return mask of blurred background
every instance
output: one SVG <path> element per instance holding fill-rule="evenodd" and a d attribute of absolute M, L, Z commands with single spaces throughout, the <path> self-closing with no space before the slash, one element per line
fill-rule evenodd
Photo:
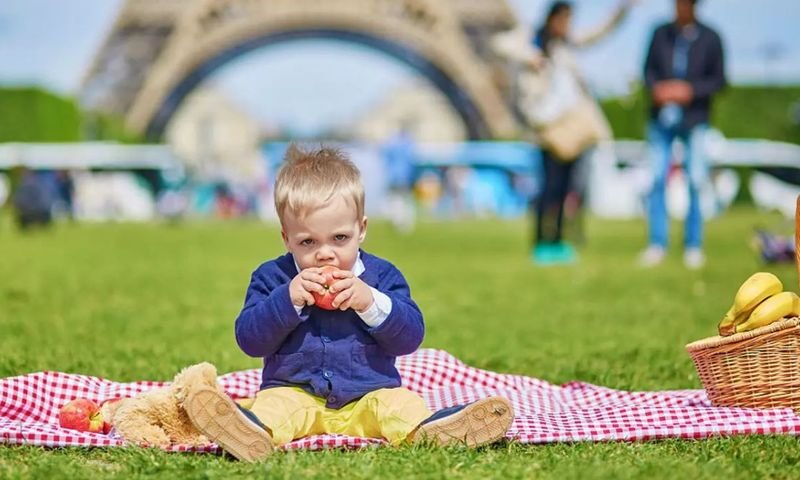
<path fill-rule="evenodd" d="M 391 219 L 400 230 L 411 230 L 415 221 L 483 217 L 520 218 L 538 197 L 543 185 L 540 151 L 516 113 L 512 68 L 491 50 L 491 36 L 519 25 L 541 26 L 550 2 L 535 0 L 443 0 L 438 2 L 387 0 L 293 1 L 97 0 L 5 0 L 0 3 L 0 204 L 11 210 L 15 191 L 28 191 L 42 224 L 67 218 L 79 221 L 139 221 L 250 217 L 275 222 L 271 187 L 288 141 L 344 145 L 364 173 L 370 217 Z M 697 5 L 699 16 L 722 36 L 729 86 L 715 99 L 710 132 L 703 145 L 712 166 L 711 187 L 703 191 L 702 208 L 706 219 L 722 214 L 735 202 L 792 215 L 800 181 L 800 4 L 795 0 L 704 0 Z M 580 192 L 567 198 L 567 222 L 582 208 L 599 218 L 643 218 L 649 171 L 643 140 L 649 114 L 641 78 L 652 29 L 673 17 L 673 0 L 646 0 L 633 3 L 625 19 L 602 41 L 580 51 L 576 58 L 590 91 L 598 100 L 612 128 L 614 139 L 591 151 Z M 602 22 L 620 3 L 614 0 L 573 1 L 573 30 L 580 31 Z M 679 167 L 670 170 L 667 192 L 668 213 L 677 219 L 686 216 L 686 183 Z M 399 184 L 409 195 L 395 195 Z"/>

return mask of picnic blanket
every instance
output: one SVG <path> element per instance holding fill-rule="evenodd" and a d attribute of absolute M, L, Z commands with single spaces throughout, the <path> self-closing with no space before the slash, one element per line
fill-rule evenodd
<path fill-rule="evenodd" d="M 570 382 L 560 386 L 530 377 L 492 372 L 470 367 L 443 350 L 423 349 L 411 355 L 399 358 L 397 364 L 405 386 L 421 394 L 432 410 L 476 400 L 491 395 L 503 395 L 514 404 L 515 420 L 506 437 L 525 443 L 537 443 L 616 440 L 631 441 L 671 438 L 698 439 L 712 436 L 750 434 L 799 434 L 800 418 L 789 409 L 760 410 L 712 407 L 703 390 L 686 390 L 651 392 L 626 392 L 580 382 Z M 0 443 L 37 445 L 53 447 L 72 446 L 112 447 L 125 445 L 118 436 L 77 432 L 60 428 L 57 419 L 58 409 L 69 400 L 80 397 L 100 402 L 110 398 L 131 396 L 165 383 L 148 381 L 121 383 L 95 377 L 50 371 L 0 379 Z M 321 435 L 298 440 L 284 446 L 285 449 L 316 449 L 332 447 L 358 447 L 385 443 L 378 439 L 357 438 L 338 435 Z M 219 382 L 230 395 L 236 398 L 254 396 L 260 384 L 260 370 L 254 369 L 225 374 L 219 377 Z M 194 448 L 183 445 L 172 445 L 168 450 L 219 452 L 217 445 Z"/>

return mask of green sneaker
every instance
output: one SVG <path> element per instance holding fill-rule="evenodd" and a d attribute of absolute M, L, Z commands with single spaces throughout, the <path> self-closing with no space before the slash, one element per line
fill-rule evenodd
<path fill-rule="evenodd" d="M 536 245 L 532 253 L 533 262 L 538 265 L 558 265 L 575 263 L 577 259 L 577 254 L 572 246 L 562 242 L 557 243 L 541 243 Z"/>
<path fill-rule="evenodd" d="M 555 253 L 553 259 L 555 263 L 567 264 L 571 264 L 577 262 L 577 254 L 575 249 L 569 244 L 564 242 L 560 242 L 555 245 Z"/>
<path fill-rule="evenodd" d="M 538 243 L 534 248 L 531 255 L 532 259 L 535 264 L 544 265 L 548 265 L 552 263 L 556 252 L 556 245 L 549 243 Z"/>

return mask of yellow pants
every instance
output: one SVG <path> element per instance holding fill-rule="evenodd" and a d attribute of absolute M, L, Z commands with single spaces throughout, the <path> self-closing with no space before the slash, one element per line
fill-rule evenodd
<path fill-rule="evenodd" d="M 255 399 L 239 400 L 240 405 L 251 410 L 271 432 L 275 445 L 281 445 L 302 437 L 320 434 L 340 434 L 361 437 L 384 438 L 394 446 L 404 442 L 412 431 L 431 414 L 421 397 L 405 388 L 382 389 L 370 392 L 363 397 L 338 409 L 330 409 L 325 406 L 325 399 L 311 395 L 298 387 L 279 387 L 260 390 Z"/>

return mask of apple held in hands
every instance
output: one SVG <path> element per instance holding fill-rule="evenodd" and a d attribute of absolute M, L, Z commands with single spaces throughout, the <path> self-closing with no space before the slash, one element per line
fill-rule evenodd
<path fill-rule="evenodd" d="M 337 280 L 332 274 L 340 269 L 330 265 L 328 265 L 321 268 L 321 275 L 325 278 L 325 282 L 323 286 L 325 290 L 324 293 L 312 292 L 312 295 L 314 299 L 315 305 L 323 309 L 330 310 L 336 310 L 332 305 L 335 295 L 329 291 L 330 286 Z"/>
<path fill-rule="evenodd" d="M 96 433 L 107 433 L 110 429 L 110 425 L 104 421 L 103 417 L 100 411 L 100 407 L 96 402 L 86 399 L 76 399 L 69 402 L 62 407 L 59 412 L 59 423 L 60 427 L 81 431 Z"/>

